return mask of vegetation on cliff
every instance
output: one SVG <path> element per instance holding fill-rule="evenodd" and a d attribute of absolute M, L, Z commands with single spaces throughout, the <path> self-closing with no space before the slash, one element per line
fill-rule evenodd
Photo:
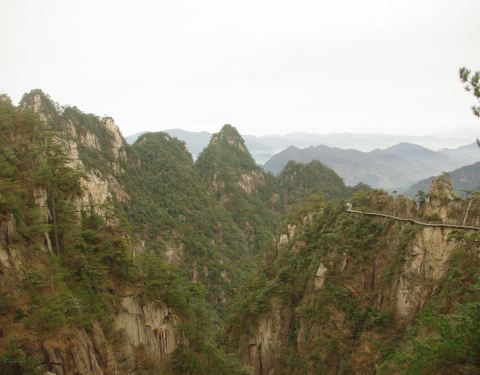
<path fill-rule="evenodd" d="M 345 209 L 346 200 L 357 209 L 431 221 L 478 225 L 480 209 L 474 196 L 464 201 L 456 196 L 446 175 L 435 181 L 428 197 L 418 203 L 361 185 L 350 188 L 330 169 L 316 161 L 307 164 L 289 163 L 279 176 L 268 174 L 256 165 L 236 129 L 228 124 L 214 136 L 195 164 L 182 142 L 164 133 L 143 134 L 133 146 L 126 145 L 113 120 L 84 113 L 74 107 L 61 107 L 35 89 L 16 108 L 5 95 L 0 100 L 0 370 L 13 374 L 41 374 L 48 370 L 100 375 L 105 373 L 242 374 L 249 365 L 259 374 L 370 373 L 477 373 L 480 366 L 478 354 L 479 288 L 478 233 L 426 227 L 396 221 L 349 214 Z M 119 315 L 127 319 L 118 324 Z"/>
<path fill-rule="evenodd" d="M 454 230 L 427 228 L 395 221 L 348 214 L 343 206 L 312 198 L 306 205 L 291 212 L 275 240 L 264 249 L 261 269 L 242 290 L 228 320 L 225 337 L 229 347 L 260 374 L 266 374 L 270 371 L 281 374 L 386 373 L 424 374 L 439 373 L 478 373 L 478 286 L 478 261 L 467 262 L 478 254 L 477 234 Z M 359 193 L 349 200 L 353 206 L 362 210 L 396 213 L 400 216 L 431 215 L 438 209 L 440 220 L 461 221 L 468 203 L 451 196 L 451 185 L 440 179 L 431 194 L 430 202 L 418 212 L 414 203 L 402 197 L 394 199 L 384 192 L 370 190 Z M 476 214 L 467 220 L 476 220 Z"/>
<path fill-rule="evenodd" d="M 94 330 L 98 321 L 109 342 L 114 342 L 113 322 L 121 296 L 128 292 L 154 303 L 167 303 L 181 321 L 178 328 L 184 338 L 173 355 L 168 365 L 172 372 L 206 374 L 211 373 L 228 374 L 242 372 L 235 358 L 224 353 L 216 343 L 214 314 L 206 301 L 205 290 L 200 284 L 193 283 L 176 267 L 165 263 L 154 248 L 146 248 L 137 255 L 132 250 L 132 226 L 126 216 L 112 199 L 107 199 L 101 207 L 92 202 L 86 209 L 78 200 L 85 193 L 80 181 L 90 169 L 80 167 L 65 154 L 62 135 L 50 121 L 40 120 L 39 116 L 28 109 L 16 108 L 3 96 L 0 105 L 0 132 L 2 139 L 0 146 L 0 247 L 1 255 L 0 302 L 2 335 L 0 340 L 2 373 L 21 374 L 37 374 L 62 364 L 53 364 L 50 357 L 44 357 L 46 342 L 58 342 L 67 351 L 69 340 Z M 134 371 L 140 374 L 158 373 L 162 365 L 153 358 Z M 58 125 L 64 120 L 59 113 L 54 123 Z M 64 335 L 72 337 L 65 342 L 60 341 Z M 119 366 L 118 371 L 132 372 Z M 67 371 L 84 371 L 63 368 Z M 101 145 L 96 151 L 102 153 Z"/>

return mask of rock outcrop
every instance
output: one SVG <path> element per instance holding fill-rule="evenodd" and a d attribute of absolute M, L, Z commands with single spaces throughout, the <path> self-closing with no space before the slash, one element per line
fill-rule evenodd
<path fill-rule="evenodd" d="M 121 311 L 115 316 L 114 326 L 115 330 L 120 331 L 124 336 L 127 347 L 127 355 L 132 361 L 135 348 L 136 349 L 143 346 L 147 352 L 160 361 L 166 361 L 181 343 L 185 342 L 180 332 L 176 326 L 179 321 L 178 317 L 164 304 L 156 305 L 152 303 L 143 304 L 135 297 L 129 296 L 123 298 L 121 302 Z"/>
<path fill-rule="evenodd" d="M 13 239 L 16 233 L 16 221 L 13 214 L 8 214 L 4 215 L 0 215 L 0 274 L 5 272 L 5 268 L 11 270 L 14 272 L 20 269 L 21 263 L 20 255 L 17 249 L 13 245 Z"/>
<path fill-rule="evenodd" d="M 83 172 L 81 182 L 84 193 L 76 202 L 77 212 L 88 210 L 93 205 L 102 213 L 102 206 L 109 202 L 113 196 L 122 201 L 128 199 L 128 195 L 118 180 L 118 176 L 124 172 L 123 164 L 127 161 L 126 144 L 117 126 L 111 116 L 100 119 L 92 115 L 86 115 L 73 106 L 60 110 L 56 104 L 40 90 L 34 90 L 30 93 L 25 95 L 22 100 L 21 106 L 34 112 L 45 122 L 59 132 L 57 139 L 64 147 L 65 153 L 71 166 Z M 91 165 L 85 161 L 90 159 L 96 157 L 98 166 Z M 80 150 L 88 150 L 86 153 Z"/>
<path fill-rule="evenodd" d="M 326 218 L 319 221 L 319 227 L 315 227 L 315 217 L 323 217 L 317 210 L 309 220 L 299 219 L 286 224 L 274 244 L 271 257 L 264 257 L 268 262 L 262 272 L 270 276 L 263 289 L 252 291 L 256 296 L 267 296 L 256 319 L 247 318 L 245 332 L 236 332 L 241 338 L 231 340 L 237 343 L 236 350 L 246 364 L 252 367 L 256 375 L 275 375 L 291 373 L 314 373 L 336 374 L 347 368 L 353 373 L 372 374 L 382 356 L 378 343 L 391 341 L 390 331 L 374 326 L 383 320 L 368 321 L 368 314 L 387 320 L 389 327 L 399 335 L 403 334 L 429 301 L 442 287 L 450 267 L 452 256 L 463 245 L 456 239 L 458 235 L 453 229 L 411 225 L 386 219 L 352 216 L 341 214 L 329 224 Z M 462 221 L 468 202 L 457 199 L 449 182 L 442 179 L 433 184 L 429 202 L 417 212 L 413 202 L 403 202 L 404 198 L 393 199 L 380 192 L 371 194 L 370 204 L 383 212 L 390 210 L 402 215 L 428 215 L 443 221 Z M 286 369 L 286 357 L 296 358 Z M 361 234 L 370 225 L 369 239 Z M 470 208 L 474 213 L 470 220 L 476 222 L 477 209 Z"/>
<path fill-rule="evenodd" d="M 67 332 L 63 332 L 56 337 L 43 342 L 42 347 L 45 356 L 45 360 L 48 370 L 57 375 L 118 375 L 122 374 L 118 367 L 111 345 L 107 342 L 103 333 L 98 323 L 94 323 L 91 336 L 87 334 L 84 330 L 71 330 Z"/>

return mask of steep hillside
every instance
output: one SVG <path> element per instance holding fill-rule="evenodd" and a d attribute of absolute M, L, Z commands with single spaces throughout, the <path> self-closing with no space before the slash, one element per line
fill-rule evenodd
<path fill-rule="evenodd" d="M 403 197 L 395 198 L 362 184 L 348 188 L 334 170 L 316 160 L 306 163 L 289 162 L 278 176 L 267 173 L 256 164 L 235 128 L 227 124 L 213 136 L 195 163 L 183 142 L 165 133 L 143 133 L 133 145 L 127 145 L 112 118 L 83 113 L 77 107 L 61 107 L 39 90 L 32 90 L 16 108 L 6 96 L 0 96 L 0 374 L 110 375 L 137 374 L 247 374 L 250 368 L 257 374 L 438 374 L 478 374 L 478 320 L 479 237 L 477 232 L 420 225 L 345 212 L 345 200 L 357 210 L 379 212 L 434 223 L 459 223 L 480 227 L 480 206 L 475 196 L 463 201 L 456 196 L 446 175 L 434 181 L 428 201 L 415 202 Z M 401 145 L 381 154 L 385 163 L 409 157 L 437 163 L 437 156 L 411 145 Z"/>
<path fill-rule="evenodd" d="M 220 132 L 213 135 L 209 144 L 200 155 L 197 160 L 196 165 L 201 176 L 218 200 L 232 216 L 234 220 L 243 230 L 247 236 L 251 250 L 259 249 L 264 240 L 269 237 L 278 221 L 278 215 L 275 209 L 276 200 L 275 189 L 276 182 L 273 176 L 265 173 L 256 163 L 248 151 L 244 141 L 235 128 L 229 125 L 225 125 Z"/>
<path fill-rule="evenodd" d="M 20 108 L 14 107 L 6 96 L 0 99 L 0 324 L 0 372 L 7 374 L 44 374 L 47 370 L 56 374 L 101 375 L 105 374 L 212 373 L 242 373 L 236 361 L 220 349 L 215 338 L 217 329 L 215 315 L 205 298 L 201 283 L 193 283 L 176 267 L 166 264 L 153 248 L 142 246 L 139 252 L 132 226 L 120 208 L 134 198 L 121 183 L 132 163 L 138 163 L 136 157 L 130 153 L 112 120 L 84 114 L 75 108 L 59 108 L 38 89 L 23 97 Z"/>
<path fill-rule="evenodd" d="M 318 160 L 333 169 L 349 186 L 362 182 L 374 187 L 388 189 L 398 189 L 405 188 L 414 182 L 431 175 L 440 173 L 446 170 L 460 167 L 470 156 L 463 152 L 454 152 L 446 153 L 433 151 L 417 145 L 406 143 L 401 143 L 385 149 L 379 149 L 368 152 L 363 152 L 351 149 L 347 150 L 325 146 L 319 146 L 302 149 L 290 147 L 271 158 L 263 167 L 267 170 L 277 174 L 290 160 L 306 163 L 314 160 Z"/>
<path fill-rule="evenodd" d="M 18 108 L 5 96 L 0 97 L 0 305 L 1 312 L 0 370 L 7 373 L 42 374 L 47 370 L 56 374 L 156 374 L 160 373 L 225 374 L 244 373 L 234 355 L 226 354 L 218 342 L 225 306 L 231 303 L 246 279 L 256 268 L 253 260 L 266 239 L 271 238 L 285 211 L 311 194 L 323 193 L 330 200 L 340 200 L 351 192 L 334 172 L 319 163 L 291 166 L 278 178 L 263 172 L 247 151 L 243 140 L 232 126 L 226 126 L 213 137 L 196 164 L 182 142 L 164 133 L 144 133 L 133 146 L 127 145 L 112 118 L 83 113 L 77 107 L 60 107 L 38 89 L 24 96 Z"/>
<path fill-rule="evenodd" d="M 130 164 L 122 180 L 131 198 L 126 205 L 126 211 L 139 238 L 143 239 L 142 246 L 151 249 L 162 255 L 167 262 L 181 267 L 191 280 L 200 281 L 206 286 L 212 303 L 221 305 L 231 295 L 241 279 L 242 273 L 251 268 L 246 236 L 237 226 L 230 215 L 216 199 L 200 176 L 184 143 L 164 133 L 148 133 L 141 136 L 131 148 L 132 157 L 135 161 Z"/>
<path fill-rule="evenodd" d="M 305 164 L 290 161 L 278 176 L 278 192 L 285 211 L 290 207 L 303 202 L 306 198 L 314 194 L 320 194 L 329 201 L 340 201 L 348 197 L 353 194 L 354 189 L 345 186 L 344 182 L 335 172 L 318 161 L 313 161 L 309 163 Z M 357 189 L 363 188 L 358 185 Z"/>
<path fill-rule="evenodd" d="M 478 287 L 479 269 L 477 232 L 419 226 L 397 221 L 347 213 L 343 206 L 327 204 L 321 199 L 315 199 L 288 215 L 283 228 L 263 254 L 263 267 L 239 296 L 225 333 L 226 343 L 258 374 L 390 374 L 394 373 L 417 374 L 479 374 L 478 347 Z M 424 221 L 437 221 L 462 223 L 468 203 L 455 197 L 447 180 L 439 179 L 432 188 L 429 203 L 418 210 L 415 203 L 402 197 L 395 199 L 380 191 L 364 191 L 350 201 L 355 209 L 388 213 L 404 217 L 420 217 Z M 465 221 L 472 225 L 479 225 L 480 206 L 472 205 Z"/>

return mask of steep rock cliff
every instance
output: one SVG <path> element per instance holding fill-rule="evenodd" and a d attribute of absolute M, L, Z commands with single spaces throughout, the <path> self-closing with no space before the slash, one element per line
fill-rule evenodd
<path fill-rule="evenodd" d="M 118 181 L 118 176 L 124 173 L 124 168 L 127 161 L 127 146 L 118 128 L 111 117 L 100 118 L 82 112 L 75 107 L 69 107 L 61 108 L 42 92 L 38 90 L 33 90 L 28 94 L 24 95 L 20 104 L 22 108 L 31 110 L 51 128 L 58 131 L 57 140 L 63 145 L 70 164 L 83 172 L 81 182 L 83 193 L 76 203 L 78 212 L 89 209 L 92 205 L 99 210 L 113 198 L 125 201 L 129 196 Z"/>
<path fill-rule="evenodd" d="M 149 354 L 166 362 L 175 351 L 180 344 L 186 342 L 182 334 L 176 326 L 179 320 L 173 311 L 164 304 L 160 305 L 161 306 L 150 303 L 143 304 L 132 296 L 122 298 L 121 305 L 121 310 L 116 314 L 114 324 L 115 330 L 119 331 L 123 334 L 128 345 L 126 350 L 129 357 L 133 359 L 134 350 L 143 345 Z"/>
<path fill-rule="evenodd" d="M 314 202 L 290 217 L 269 251 L 264 254 L 264 265 L 229 322 L 226 335 L 229 344 L 258 375 L 315 373 L 336 374 L 341 373 L 372 374 L 386 360 L 384 348 L 397 346 L 408 337 L 409 329 L 434 296 L 441 294 L 453 257 L 466 246 L 458 230 L 418 226 L 386 219 L 357 216 L 343 212 L 343 207 Z M 414 204 L 398 203 L 405 198 L 393 199 L 381 192 L 364 192 L 352 199 L 352 204 L 368 211 L 393 212 L 400 216 L 409 217 L 433 218 L 440 221 L 461 223 L 469 202 L 460 200 L 454 195 L 448 182 L 437 180 L 432 187 L 430 202 L 417 211 Z M 476 223 L 478 214 L 472 214 L 467 222 Z M 469 209 L 476 213 L 478 208 L 472 205 Z"/>

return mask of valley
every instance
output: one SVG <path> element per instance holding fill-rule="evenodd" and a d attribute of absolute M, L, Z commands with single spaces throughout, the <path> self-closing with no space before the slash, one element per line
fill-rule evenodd
<path fill-rule="evenodd" d="M 448 366 L 455 373 L 475 373 L 478 364 L 474 355 L 479 332 L 476 328 L 478 289 L 478 232 L 448 225 L 480 226 L 480 205 L 474 198 L 460 199 L 446 175 L 430 181 L 428 198 L 418 202 L 358 183 L 351 187 L 326 163 L 315 160 L 288 161 L 278 174 L 266 172 L 249 153 L 248 144 L 231 124 L 222 127 L 194 159 L 184 142 L 164 132 L 142 134 L 131 145 L 126 142 L 112 118 L 87 114 L 75 107 L 60 107 L 41 90 L 31 90 L 16 107 L 7 96 L 0 97 L 0 369 L 7 374 L 109 375 L 114 374 L 346 374 L 435 373 Z M 448 158 L 414 145 L 403 144 L 369 153 L 392 161 L 407 154 L 435 167 Z M 360 212 L 375 212 L 385 217 L 358 215 L 345 211 L 347 203 Z M 426 228 L 418 223 L 439 223 Z M 388 216 L 406 218 L 400 222 Z"/>

